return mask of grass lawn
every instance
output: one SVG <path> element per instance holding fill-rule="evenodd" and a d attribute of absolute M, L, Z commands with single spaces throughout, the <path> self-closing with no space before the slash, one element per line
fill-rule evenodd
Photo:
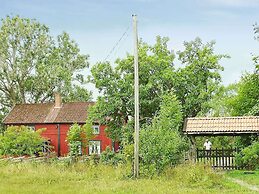
<path fill-rule="evenodd" d="M 40 163 L 30 162 L 16 163 L 0 162 L 0 193 L 16 194 L 39 193 L 55 194 L 60 193 L 64 194 L 73 193 L 148 193 L 152 194 L 165 193 L 177 193 L 181 194 L 188 193 L 195 193 L 199 194 L 206 193 L 243 193 L 255 193 L 245 188 L 233 183 L 223 175 L 217 174 L 210 169 L 203 166 L 191 165 L 184 165 L 174 168 L 168 169 L 160 176 L 149 178 L 145 178 L 143 177 L 137 180 L 129 178 L 130 171 L 130 167 L 126 165 L 120 166 L 115 168 L 111 166 L 98 165 L 94 165 L 83 163 L 78 163 L 73 165 L 69 165 L 65 162 L 56 161 L 47 163 Z"/>
<path fill-rule="evenodd" d="M 238 170 L 240 171 L 232 171 L 228 173 L 227 172 L 227 176 L 230 176 L 228 177 L 239 179 L 244 181 L 250 184 L 255 185 L 259 187 L 259 170 L 255 171 L 254 170 L 254 174 L 245 174 L 247 173 L 244 173 L 248 171 L 244 171 Z"/>

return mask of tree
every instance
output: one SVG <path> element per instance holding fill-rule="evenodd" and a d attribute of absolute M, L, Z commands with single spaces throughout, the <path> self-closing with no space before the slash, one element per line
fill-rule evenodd
<path fill-rule="evenodd" d="M 247 147 L 243 148 L 239 154 L 236 157 L 237 164 L 241 167 L 245 167 L 246 169 L 255 170 L 259 168 L 259 142 L 255 141 L 252 144 Z"/>
<path fill-rule="evenodd" d="M 229 105 L 229 101 L 236 95 L 238 87 L 237 84 L 231 84 L 227 86 L 220 85 L 218 88 L 215 92 L 213 96 L 208 103 L 209 111 L 207 112 L 201 112 L 203 113 L 198 115 L 207 116 L 222 117 L 227 116 L 231 116 L 232 107 Z"/>
<path fill-rule="evenodd" d="M 175 56 L 167 47 L 168 38 L 162 38 L 158 36 L 155 44 L 152 46 L 140 41 L 138 48 L 139 50 L 139 59 L 140 111 L 140 118 L 141 124 L 149 123 L 159 110 L 159 106 L 163 95 L 169 91 L 174 91 L 182 106 L 184 118 L 197 115 L 201 112 L 208 111 L 209 107 L 208 103 L 214 94 L 221 81 L 219 71 L 223 69 L 219 64 L 219 60 L 228 56 L 214 54 L 214 42 L 205 44 L 198 38 L 194 41 L 184 43 L 186 49 L 177 53 L 181 62 L 186 66 L 176 69 L 173 64 Z M 133 79 L 133 56 L 129 55 L 124 59 L 119 59 L 115 62 L 117 66 L 114 69 L 109 62 L 101 63 L 96 64 L 91 70 L 92 76 L 90 80 L 103 95 L 103 97 L 99 97 L 93 114 L 102 122 L 108 126 L 107 132 L 112 139 L 119 140 L 123 137 L 123 134 L 128 134 L 133 129 L 124 125 L 134 116 Z"/>
<path fill-rule="evenodd" d="M 178 69 L 176 73 L 175 86 L 175 92 L 183 107 L 184 118 L 189 117 L 193 117 L 197 116 L 201 112 L 207 112 L 209 109 L 208 103 L 215 93 L 218 88 L 221 81 L 221 77 L 219 71 L 223 71 L 223 67 L 219 63 L 220 60 L 229 56 L 225 55 L 219 55 L 214 53 L 214 48 L 215 42 L 211 42 L 203 44 L 200 38 L 197 38 L 193 41 L 183 43 L 185 47 L 184 51 L 179 51 L 178 54 L 180 62 L 185 66 Z"/>
<path fill-rule="evenodd" d="M 90 80 L 95 86 L 101 92 L 103 96 L 98 98 L 96 105 L 93 112 L 98 120 L 108 126 L 107 132 L 113 140 L 120 140 L 128 127 L 124 128 L 122 126 L 129 122 L 127 121 L 134 116 L 134 100 L 133 96 L 134 90 L 133 79 L 134 75 L 133 60 L 133 56 L 128 53 L 126 59 L 119 59 L 115 61 L 116 66 L 114 69 L 109 62 L 99 63 L 94 66 L 91 70 L 92 75 Z M 161 97 L 165 91 L 172 89 L 172 80 L 174 73 L 174 68 L 173 64 L 174 54 L 167 47 L 168 38 L 157 37 L 156 42 L 153 46 L 147 44 L 140 40 L 138 47 L 139 51 L 139 69 L 140 101 L 140 121 L 143 123 L 150 121 L 159 109 L 159 105 L 161 101 Z"/>
<path fill-rule="evenodd" d="M 85 82 L 83 75 L 79 72 L 88 67 L 88 55 L 81 55 L 78 45 L 74 41 L 70 39 L 69 35 L 65 32 L 57 36 L 57 40 L 50 36 L 48 27 L 34 20 L 18 17 L 20 16 L 10 17 L 8 16 L 2 20 L 0 31 L 0 112 L 6 112 L 14 105 L 18 103 L 34 103 L 45 102 L 53 99 L 53 92 L 58 91 L 65 97 L 64 100 L 76 100 L 81 98 L 75 94 L 79 91 L 84 96 L 85 100 L 89 99 L 91 95 L 87 90 L 82 87 Z"/>
<path fill-rule="evenodd" d="M 81 126 L 77 124 L 73 124 L 70 128 L 67 134 L 67 138 L 69 147 L 69 155 L 75 157 L 77 157 L 81 155 L 86 151 L 86 148 L 88 145 L 89 138 L 90 139 L 94 137 L 93 133 L 92 124 L 91 125 L 88 121 L 85 125 Z"/>
<path fill-rule="evenodd" d="M 235 116 L 250 115 L 258 116 L 259 114 L 259 74 L 255 71 L 255 72 L 250 74 L 248 73 L 242 76 L 241 80 L 237 83 L 237 90 L 236 95 L 229 99 L 228 104 L 227 106 L 231 107 L 231 115 Z"/>
<path fill-rule="evenodd" d="M 183 153 L 188 149 L 188 145 L 186 139 L 182 138 L 180 133 L 182 120 L 182 115 L 180 102 L 177 99 L 173 92 L 163 95 L 160 110 L 157 116 L 154 117 L 151 124 L 143 127 L 140 132 L 140 153 L 141 169 L 143 173 L 147 172 L 149 175 L 153 173 L 158 173 L 162 172 L 164 168 L 170 165 L 175 165 L 182 161 L 183 157 Z"/>

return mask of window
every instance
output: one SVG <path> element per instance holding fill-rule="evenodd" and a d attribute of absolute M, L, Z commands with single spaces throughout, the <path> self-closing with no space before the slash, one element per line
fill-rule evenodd
<path fill-rule="evenodd" d="M 101 151 L 101 141 L 93 140 L 91 141 L 89 141 L 89 155 L 96 154 L 100 155 Z"/>
<path fill-rule="evenodd" d="M 34 131 L 35 131 L 35 126 L 33 125 L 27 125 L 28 128 Z"/>
<path fill-rule="evenodd" d="M 92 125 L 93 130 L 93 134 L 100 134 L 100 127 L 98 125 L 94 125 L 93 127 Z"/>

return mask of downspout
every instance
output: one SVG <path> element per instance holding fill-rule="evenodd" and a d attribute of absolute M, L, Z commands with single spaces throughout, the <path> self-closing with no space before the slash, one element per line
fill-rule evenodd
<path fill-rule="evenodd" d="M 59 158 L 61 154 L 60 153 L 60 124 L 57 124 L 58 134 L 58 156 Z"/>

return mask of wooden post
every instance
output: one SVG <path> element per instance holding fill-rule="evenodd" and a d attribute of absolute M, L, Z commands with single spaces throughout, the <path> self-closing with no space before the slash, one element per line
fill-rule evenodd
<path fill-rule="evenodd" d="M 134 177 L 137 178 L 139 177 L 139 84 L 138 65 L 138 45 L 137 26 L 137 17 L 136 15 L 132 15 L 133 19 L 133 23 L 134 39 L 134 82 L 135 90 L 134 88 L 135 104 L 135 129 L 134 148 Z"/>
<path fill-rule="evenodd" d="M 195 136 L 190 136 L 191 144 L 190 157 L 191 161 L 195 163 L 196 161 L 197 156 L 196 155 L 197 150 L 196 149 L 196 143 Z"/>

